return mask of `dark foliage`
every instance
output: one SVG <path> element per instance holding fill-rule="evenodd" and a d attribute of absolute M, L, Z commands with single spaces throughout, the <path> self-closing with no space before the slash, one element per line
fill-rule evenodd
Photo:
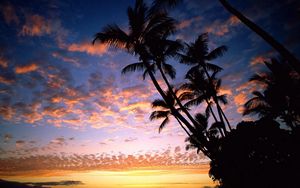
<path fill-rule="evenodd" d="M 242 122 L 238 124 L 236 129 L 220 141 L 220 146 L 216 154 L 216 158 L 210 162 L 211 168 L 209 172 L 213 180 L 218 180 L 220 184 L 219 188 L 250 188 L 257 187 L 272 188 L 283 187 L 294 188 L 299 187 L 297 180 L 300 178 L 300 160 L 299 162 L 300 156 L 299 146 L 300 140 L 300 131 L 299 127 L 292 132 L 287 130 L 281 129 L 279 123 L 271 119 L 266 119 L 264 118 L 254 122 Z"/>

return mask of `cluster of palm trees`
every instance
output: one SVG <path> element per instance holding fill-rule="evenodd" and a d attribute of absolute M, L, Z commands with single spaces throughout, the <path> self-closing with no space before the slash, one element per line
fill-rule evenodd
<path fill-rule="evenodd" d="M 211 61 L 223 55 L 227 50 L 227 46 L 221 46 L 209 51 L 208 46 L 208 33 L 200 34 L 194 42 L 190 43 L 185 43 L 179 40 L 172 40 L 171 37 L 176 30 L 176 21 L 168 15 L 167 6 L 171 6 L 176 4 L 179 0 L 155 0 L 150 7 L 142 0 L 136 0 L 134 7 L 129 7 L 127 10 L 129 24 L 126 32 L 117 25 L 108 25 L 100 32 L 96 34 L 93 43 L 98 42 L 105 43 L 113 47 L 124 50 L 137 58 L 138 62 L 125 66 L 122 71 L 123 74 L 134 71 L 143 71 L 143 79 L 149 76 L 153 84 L 162 98 L 152 101 L 152 106 L 155 110 L 150 115 L 150 120 L 163 119 L 159 127 L 159 133 L 170 121 L 173 116 L 183 130 L 184 130 L 188 137 L 185 141 L 188 141 L 187 149 L 194 148 L 202 152 L 216 164 L 219 154 L 220 146 L 225 138 L 230 136 L 233 131 L 232 127 L 226 116 L 222 107 L 227 104 L 226 95 L 221 95 L 219 92 L 221 85 L 221 80 L 217 76 L 222 68 L 212 63 Z M 265 118 L 269 118 L 273 119 L 280 118 L 293 130 L 300 123 L 299 96 L 300 98 L 299 76 L 299 61 L 287 50 L 274 39 L 259 27 L 252 22 L 231 6 L 226 0 L 219 0 L 222 5 L 258 34 L 277 50 L 286 61 L 279 62 L 276 60 L 266 64 L 270 72 L 253 76 L 250 80 L 267 85 L 262 93 L 258 91 L 252 92 L 255 96 L 246 103 L 244 114 L 256 113 Z M 174 79 L 176 75 L 176 71 L 172 65 L 168 63 L 170 58 L 177 60 L 181 63 L 191 66 L 185 75 L 186 83 L 179 86 L 172 86 L 170 79 Z M 202 104 L 206 105 L 206 109 L 204 113 L 200 113 L 192 114 L 191 107 L 200 105 Z M 157 79 L 157 75 L 161 76 L 167 87 L 167 91 L 163 90 Z M 210 120 L 213 124 L 209 125 Z"/>
<path fill-rule="evenodd" d="M 125 32 L 116 25 L 108 25 L 101 32 L 97 33 L 93 42 L 99 41 L 124 50 L 138 58 L 139 62 L 128 65 L 122 69 L 122 73 L 134 71 L 143 71 L 143 77 L 149 76 L 162 99 L 158 99 L 153 102 L 153 107 L 159 107 L 164 110 L 155 111 L 151 114 L 150 119 L 155 119 L 164 118 L 158 130 L 161 131 L 169 121 L 170 116 L 173 116 L 184 130 L 196 147 L 210 158 L 213 158 L 213 148 L 215 148 L 210 142 L 211 138 L 206 135 L 213 133 L 212 130 L 216 130 L 219 132 L 212 135 L 223 137 L 231 130 L 231 126 L 222 108 L 220 103 L 226 104 L 226 95 L 217 95 L 222 81 L 216 77 L 217 73 L 222 70 L 219 66 L 210 63 L 210 61 L 222 55 L 227 50 L 227 46 L 221 46 L 211 51 L 208 48 L 208 33 L 201 34 L 194 43 L 186 44 L 178 40 L 171 40 L 170 37 L 176 30 L 176 22 L 173 18 L 169 17 L 167 11 L 161 6 L 163 1 L 156 1 L 152 7 L 148 7 L 142 0 L 137 0 L 134 7 L 129 7 L 127 11 L 129 22 L 129 31 Z M 175 88 L 171 85 L 168 77 L 175 78 L 176 71 L 172 65 L 167 63 L 168 58 L 175 58 L 179 59 L 181 63 L 192 65 L 186 76 L 188 82 L 180 87 Z M 207 105 L 206 115 L 198 114 L 194 117 L 189 110 L 189 107 L 201 104 L 204 101 Z M 169 91 L 163 91 L 157 80 L 156 75 L 157 72 L 161 75 Z M 210 127 L 207 124 L 208 121 L 198 121 L 200 115 L 207 119 L 212 115 L 215 121 L 214 126 Z"/>

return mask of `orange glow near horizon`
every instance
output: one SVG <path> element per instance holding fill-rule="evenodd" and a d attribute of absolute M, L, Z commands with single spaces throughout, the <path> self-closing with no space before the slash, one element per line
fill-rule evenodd
<path fill-rule="evenodd" d="M 73 180 L 80 181 L 84 184 L 80 185 L 76 185 L 75 187 L 82 188 L 87 188 L 100 187 L 111 188 L 124 187 L 131 188 L 138 187 L 140 188 L 145 187 L 149 187 L 154 188 L 158 187 L 193 188 L 198 187 L 213 186 L 215 185 L 209 177 L 207 173 L 208 169 L 204 170 L 205 169 L 200 170 L 195 168 L 186 169 L 178 168 L 171 168 L 169 169 L 143 169 L 120 171 L 93 171 L 71 172 L 66 171 L 56 172 L 41 175 L 27 176 L 22 176 L 8 177 L 4 178 L 5 180 L 23 182 L 49 182 L 54 181 Z M 69 186 L 54 186 L 58 188 L 68 187 Z"/>

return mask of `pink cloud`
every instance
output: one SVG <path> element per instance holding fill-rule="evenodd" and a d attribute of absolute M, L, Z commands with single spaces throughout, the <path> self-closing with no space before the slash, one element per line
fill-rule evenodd
<path fill-rule="evenodd" d="M 36 71 L 38 69 L 38 65 L 34 63 L 30 64 L 22 66 L 16 66 L 15 69 L 15 73 L 18 74 L 23 74 L 28 73 L 34 71 Z"/>
<path fill-rule="evenodd" d="M 204 30 L 206 32 L 211 33 L 218 36 L 223 36 L 228 33 L 230 32 L 231 27 L 237 26 L 240 22 L 239 21 L 236 17 L 232 16 L 230 18 L 223 22 L 219 20 L 216 20 L 211 24 L 205 27 Z"/>
<path fill-rule="evenodd" d="M 5 77 L 0 75 L 0 83 L 6 84 L 9 85 L 15 82 L 15 80 L 11 79 Z"/>
<path fill-rule="evenodd" d="M 269 61 L 267 60 L 269 59 L 263 56 L 256 56 L 252 58 L 250 62 L 250 66 L 255 66 L 260 64 L 264 64 L 265 61 Z"/>
<path fill-rule="evenodd" d="M 79 66 L 79 60 L 75 58 L 69 57 L 66 56 L 61 54 L 62 53 L 54 52 L 52 54 L 53 57 L 63 60 L 65 62 L 67 62 L 75 64 L 77 66 Z"/>
<path fill-rule="evenodd" d="M 52 31 L 52 29 L 50 21 L 39 15 L 35 14 L 36 15 L 26 15 L 26 19 L 25 24 L 24 24 L 20 33 L 20 35 L 25 36 L 41 36 L 45 34 L 50 34 Z"/>
<path fill-rule="evenodd" d="M 0 57 L 0 67 L 5 68 L 9 67 L 8 66 L 8 62 L 4 57 Z"/>
<path fill-rule="evenodd" d="M 92 43 L 88 42 L 83 42 L 78 44 L 76 43 L 70 44 L 67 48 L 68 51 L 75 52 L 84 52 L 90 55 L 96 55 L 101 56 L 107 53 L 108 47 L 108 46 L 104 44 L 96 43 L 94 46 Z"/>

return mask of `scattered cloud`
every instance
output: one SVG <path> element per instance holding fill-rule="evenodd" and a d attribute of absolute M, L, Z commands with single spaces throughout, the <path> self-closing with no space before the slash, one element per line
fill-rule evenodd
<path fill-rule="evenodd" d="M 96 55 L 101 56 L 108 52 L 108 46 L 104 44 L 96 43 L 94 45 L 90 42 L 83 42 L 81 43 L 74 43 L 70 44 L 67 48 L 68 51 L 75 52 L 82 52 L 86 53 L 90 55 Z"/>
<path fill-rule="evenodd" d="M 3 57 L 0 56 L 0 67 L 3 68 L 7 68 L 8 66 L 8 60 Z"/>
<path fill-rule="evenodd" d="M 133 142 L 137 140 L 138 138 L 129 137 L 129 138 L 124 139 L 124 142 Z"/>
<path fill-rule="evenodd" d="M 267 60 L 269 59 L 263 56 L 256 56 L 252 58 L 250 62 L 250 66 L 252 66 L 252 67 L 260 64 L 264 64 L 265 61 L 269 61 Z"/>
<path fill-rule="evenodd" d="M 26 142 L 27 141 L 21 140 L 17 140 L 16 143 L 16 148 L 20 148 L 24 146 Z"/>
<path fill-rule="evenodd" d="M 28 171 L 49 170 L 100 170 L 127 169 L 151 167 L 151 168 L 161 166 L 169 167 L 176 166 L 185 165 L 193 166 L 202 165 L 208 161 L 203 154 L 197 154 L 196 151 L 182 151 L 179 146 L 175 147 L 153 151 L 145 151 L 144 153 L 132 154 L 126 154 L 122 153 L 114 154 L 103 153 L 99 154 L 64 154 L 62 153 L 58 154 L 34 155 L 28 154 L 21 157 L 0 158 L 0 164 L 1 168 L 0 175 L 6 174 L 7 175 L 13 175 L 24 170 Z M 15 171 L 11 171 L 12 167 Z M 27 152 L 31 152 L 29 149 Z"/>
<path fill-rule="evenodd" d="M 208 25 L 204 28 L 204 32 L 207 32 L 213 34 L 217 36 L 223 36 L 228 33 L 230 32 L 231 27 L 237 26 L 240 22 L 238 21 L 236 17 L 232 16 L 230 18 L 222 22 L 221 20 L 217 20 L 213 21 L 210 25 Z"/>
<path fill-rule="evenodd" d="M 19 19 L 16 13 L 15 7 L 9 3 L 1 6 L 0 7 L 1 12 L 3 15 L 4 19 L 7 24 L 9 24 L 13 23 L 17 24 L 19 23 Z"/>
<path fill-rule="evenodd" d="M 22 66 L 16 66 L 15 69 L 15 73 L 18 74 L 23 74 L 28 73 L 34 71 L 36 71 L 38 69 L 38 65 L 35 63 L 31 63 L 33 64 L 30 64 Z"/>
<path fill-rule="evenodd" d="M 20 33 L 21 36 L 41 36 L 46 34 L 50 34 L 52 31 L 51 25 L 50 21 L 46 19 L 42 16 L 35 14 L 33 15 L 26 15 L 25 18 L 25 23 L 22 27 L 22 29 Z"/>
<path fill-rule="evenodd" d="M 7 143 L 8 142 L 13 138 L 11 134 L 4 134 L 4 142 Z"/>
<path fill-rule="evenodd" d="M 77 66 L 79 66 L 79 60 L 76 58 L 67 56 L 62 53 L 58 52 L 54 52 L 53 51 L 52 56 L 56 58 L 64 61 L 65 62 L 72 63 Z"/>
<path fill-rule="evenodd" d="M 244 109 L 243 105 L 247 102 L 247 97 L 248 95 L 246 93 L 242 92 L 240 93 L 235 96 L 234 95 L 234 100 L 235 104 L 237 107 L 237 111 L 240 115 L 242 113 Z"/>
<path fill-rule="evenodd" d="M 190 27 L 192 23 L 193 24 L 194 22 L 198 22 L 203 18 L 199 16 L 195 16 L 197 17 L 193 17 L 189 19 L 185 19 L 178 23 L 177 25 L 177 29 L 182 30 L 180 29 L 184 29 Z"/>

